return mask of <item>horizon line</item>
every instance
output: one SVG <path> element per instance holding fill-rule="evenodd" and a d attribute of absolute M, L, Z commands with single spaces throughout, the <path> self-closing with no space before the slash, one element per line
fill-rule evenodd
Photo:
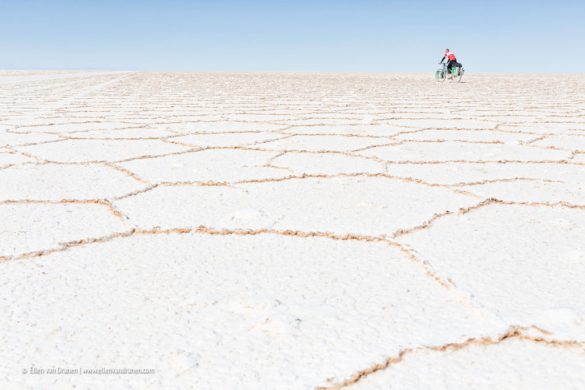
<path fill-rule="evenodd" d="M 164 69 L 133 69 L 111 68 L 42 68 L 0 67 L 0 72 L 11 71 L 21 72 L 22 71 L 44 71 L 48 72 L 52 71 L 59 72 L 117 72 L 140 73 L 196 73 L 219 74 L 401 74 L 405 75 L 426 74 L 430 73 L 433 74 L 434 70 L 416 71 L 412 72 L 402 71 L 364 71 L 356 70 L 349 71 L 327 70 L 194 70 Z M 527 75 L 532 74 L 536 75 L 540 74 L 547 75 L 559 74 L 568 75 L 576 75 L 585 74 L 585 70 L 581 71 L 569 71 L 565 72 L 561 71 L 513 71 L 505 72 L 483 71 L 474 72 L 466 69 L 466 74 L 472 73 L 478 75 L 484 74 L 497 75 L 518 74 Z"/>

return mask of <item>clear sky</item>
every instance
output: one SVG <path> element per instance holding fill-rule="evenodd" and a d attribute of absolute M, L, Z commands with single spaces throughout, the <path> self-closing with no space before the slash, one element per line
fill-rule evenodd
<path fill-rule="evenodd" d="M 526 1 L 522 0 L 494 1 L 470 0 L 433 1 L 425 0 L 295 0 L 217 1 L 157 0 L 0 0 L 0 69 L 118 69 L 141 70 L 243 71 L 360 71 L 364 72 L 433 71 L 446 46 L 453 50 L 468 71 L 523 72 L 585 72 L 585 0 Z"/>

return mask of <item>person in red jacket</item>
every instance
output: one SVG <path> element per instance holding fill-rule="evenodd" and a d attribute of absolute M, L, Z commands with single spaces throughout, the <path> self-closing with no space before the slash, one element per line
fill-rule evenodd
<path fill-rule="evenodd" d="M 450 74 L 453 66 L 460 68 L 461 68 L 463 66 L 461 64 L 457 62 L 457 59 L 454 53 L 452 52 L 447 48 L 442 59 L 441 60 L 439 64 L 442 64 L 445 59 L 447 59 L 447 68 Z"/>

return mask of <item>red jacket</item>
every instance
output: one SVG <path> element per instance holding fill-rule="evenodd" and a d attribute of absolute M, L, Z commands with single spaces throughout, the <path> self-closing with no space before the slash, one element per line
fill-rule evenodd
<path fill-rule="evenodd" d="M 449 51 L 445 51 L 444 57 L 445 57 L 450 61 L 455 61 L 457 60 L 456 57 L 453 52 Z"/>

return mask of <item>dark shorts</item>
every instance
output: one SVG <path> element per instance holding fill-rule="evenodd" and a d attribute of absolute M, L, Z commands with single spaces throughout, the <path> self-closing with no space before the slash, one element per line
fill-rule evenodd
<path fill-rule="evenodd" d="M 447 66 L 447 68 L 450 72 L 453 66 L 460 68 L 463 66 L 455 60 L 451 61 L 448 61 Z"/>

